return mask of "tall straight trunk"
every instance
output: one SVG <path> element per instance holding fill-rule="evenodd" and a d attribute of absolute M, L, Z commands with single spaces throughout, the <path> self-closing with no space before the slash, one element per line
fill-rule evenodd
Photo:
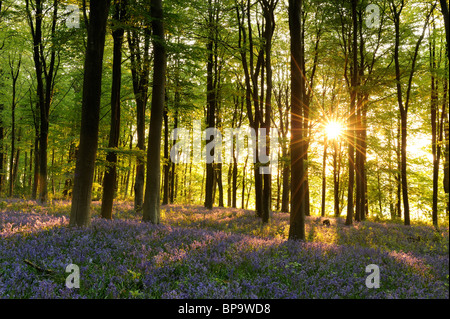
<path fill-rule="evenodd" d="M 52 102 L 55 79 L 58 69 L 55 65 L 57 56 L 56 48 L 55 44 L 50 46 L 49 52 L 44 52 L 42 25 L 45 16 L 42 0 L 36 0 L 33 10 L 30 9 L 29 0 L 26 0 L 26 12 L 33 40 L 33 58 L 37 82 L 38 108 L 40 112 L 39 139 L 39 166 L 38 175 L 39 197 L 39 203 L 46 204 L 48 195 L 47 184 L 48 169 L 47 158 L 50 106 Z M 53 7 L 51 29 L 49 38 L 52 42 L 56 37 L 56 29 L 58 13 L 58 0 L 53 0 Z"/>
<path fill-rule="evenodd" d="M 443 91 L 443 104 L 442 102 L 441 125 L 443 126 L 440 131 L 440 140 L 444 142 L 444 155 L 443 186 L 447 203 L 446 208 L 446 214 L 448 217 L 450 210 L 450 202 L 449 197 L 450 187 L 449 156 L 449 137 L 450 139 L 449 128 L 449 101 L 450 95 L 449 97 L 448 74 L 448 59 L 445 63 L 445 69 L 448 75 L 444 78 Z M 447 56 L 449 53 L 447 50 Z"/>
<path fill-rule="evenodd" d="M 227 178 L 227 207 L 231 207 L 232 203 L 232 173 L 233 165 L 231 164 L 232 165 L 228 165 Z"/>
<path fill-rule="evenodd" d="M 219 202 L 218 206 L 220 207 L 224 207 L 224 194 L 223 190 L 222 173 L 222 163 L 218 163 L 217 165 L 216 174 L 216 181 L 219 191 Z"/>
<path fill-rule="evenodd" d="M 401 183 L 401 132 L 400 117 L 399 115 L 397 122 L 397 126 L 396 147 L 397 171 L 395 177 L 397 189 L 396 194 L 396 207 L 397 217 L 402 218 L 402 209 L 401 202 L 402 204 Z"/>
<path fill-rule="evenodd" d="M 15 144 L 16 137 L 15 135 L 16 131 L 15 124 L 15 111 L 17 102 L 16 100 L 16 96 L 17 82 L 20 71 L 21 61 L 21 54 L 16 66 L 14 60 L 9 59 L 10 74 L 12 81 L 12 92 L 11 115 L 11 147 L 10 162 L 9 169 L 10 167 L 9 178 L 9 197 L 13 197 L 14 180 L 15 182 L 14 173 L 14 166 Z"/>
<path fill-rule="evenodd" d="M 433 174 L 432 172 L 433 179 L 432 183 L 433 187 L 432 204 L 432 221 L 435 228 L 439 227 L 438 226 L 438 188 L 439 166 L 440 154 L 438 154 L 437 139 L 438 141 L 438 125 L 437 121 L 438 115 L 438 82 L 435 77 L 434 73 L 436 69 L 436 61 L 435 57 L 436 51 L 436 45 L 434 35 L 435 28 L 433 22 L 433 29 L 432 27 L 433 34 L 430 38 L 429 45 L 430 68 L 431 70 L 431 86 L 430 90 L 431 96 L 430 107 L 431 131 L 431 141 L 433 161 Z"/>
<path fill-rule="evenodd" d="M 32 188 L 32 192 L 31 196 L 33 200 L 37 200 L 37 194 L 39 179 L 39 164 L 40 160 L 39 155 L 39 133 L 37 128 L 35 132 L 34 147 L 34 156 L 33 160 L 34 164 L 33 183 Z"/>
<path fill-rule="evenodd" d="M 147 156 L 147 167 L 145 197 L 143 207 L 143 220 L 157 225 L 160 221 L 160 162 L 161 139 L 163 115 L 164 111 L 165 97 L 166 65 L 166 50 L 164 38 L 163 10 L 162 5 L 162 0 L 151 0 L 152 32 L 153 30 L 152 42 L 154 50 L 154 66 L 151 114 L 148 143 Z"/>
<path fill-rule="evenodd" d="M 56 149 L 52 148 L 52 154 L 51 165 L 52 169 L 51 180 L 51 186 L 52 194 L 54 197 L 55 193 L 54 178 L 54 173 L 55 157 L 55 150 Z"/>
<path fill-rule="evenodd" d="M 333 145 L 334 145 L 333 160 L 333 183 L 334 189 L 333 187 L 334 199 L 334 216 L 339 218 L 340 214 L 339 185 L 340 177 L 338 165 L 338 156 L 337 141 L 335 138 Z"/>
<path fill-rule="evenodd" d="M 254 52 L 254 47 L 251 12 L 251 0 L 243 1 L 240 6 L 236 6 L 236 11 L 239 24 L 239 39 L 238 44 L 240 49 L 242 65 L 244 71 L 245 83 L 245 88 L 246 92 L 245 97 L 247 116 L 249 120 L 250 126 L 254 131 L 256 135 L 256 148 L 258 151 L 258 130 L 263 121 L 261 111 L 262 100 L 258 93 L 258 80 L 263 67 L 264 55 L 263 47 L 261 46 L 258 51 L 258 54 L 255 65 Z M 258 217 L 262 217 L 262 210 L 263 182 L 262 177 L 259 171 L 259 158 L 257 152 L 254 155 L 255 164 L 253 168 L 255 199 L 255 210 Z M 243 11 L 241 16 L 240 8 Z M 249 53 L 248 59 L 246 54 Z M 246 23 L 247 29 L 245 27 Z"/>
<path fill-rule="evenodd" d="M 444 20 L 446 39 L 446 51 L 447 59 L 445 64 L 446 76 L 444 79 L 444 90 L 443 115 L 444 120 L 445 124 L 444 127 L 445 133 L 444 138 L 445 142 L 444 159 L 444 177 L 443 182 L 444 190 L 446 194 L 447 208 L 446 206 L 447 216 L 449 215 L 450 207 L 450 201 L 449 199 L 450 185 L 449 154 L 449 122 L 448 111 L 445 111 L 446 106 L 450 111 L 450 100 L 448 88 L 448 64 L 450 57 L 450 27 L 449 8 L 448 4 L 446 0 L 440 0 L 440 5 Z"/>
<path fill-rule="evenodd" d="M 126 0 L 114 0 L 113 29 L 112 33 L 113 41 L 113 65 L 112 76 L 111 99 L 111 111 L 110 128 L 108 148 L 116 148 L 119 146 L 120 126 L 120 109 L 121 75 L 122 53 L 122 49 L 124 30 L 120 25 L 124 17 L 126 8 Z M 112 219 L 112 214 L 113 202 L 116 189 L 117 175 L 117 153 L 114 151 L 108 151 L 106 158 L 107 166 L 103 180 L 103 187 L 101 211 L 101 216 L 106 219 Z M 114 26 L 114 24 L 119 24 L 119 26 Z"/>
<path fill-rule="evenodd" d="M 167 105 L 166 105 L 163 116 L 164 126 L 164 163 L 163 167 L 164 173 L 163 196 L 162 204 L 167 205 L 169 201 L 169 179 L 170 169 L 169 146 L 169 131 L 168 118 Z"/>
<path fill-rule="evenodd" d="M 13 172 L 12 179 L 14 186 L 18 184 L 18 174 L 20 155 L 20 148 L 17 148 L 17 149 L 14 160 Z M 21 135 L 21 130 L 19 129 L 17 141 L 20 143 Z"/>
<path fill-rule="evenodd" d="M 326 213 L 325 212 L 326 192 L 326 166 L 327 152 L 327 148 L 328 144 L 326 136 L 325 135 L 324 142 L 323 160 L 322 167 L 322 192 L 321 211 L 321 216 L 324 217 Z"/>
<path fill-rule="evenodd" d="M 367 112 L 366 107 L 368 99 L 368 93 L 364 92 L 358 92 L 357 99 L 358 99 L 356 133 L 356 181 L 356 217 L 360 220 L 364 220 L 366 215 L 366 177 L 365 173 L 366 151 L 366 129 L 365 120 Z M 363 85 L 367 82 L 367 78 L 365 75 L 365 56 L 364 52 L 365 48 L 365 43 L 363 33 L 363 23 L 362 10 L 358 10 L 359 49 L 360 61 L 358 71 L 359 76 L 358 79 L 358 85 Z M 365 82 L 361 83 L 365 78 Z M 368 75 L 370 77 L 370 70 Z"/>
<path fill-rule="evenodd" d="M 425 34 L 426 29 L 429 22 L 429 19 L 437 4 L 433 4 L 429 12 L 427 13 L 426 20 L 423 27 L 422 32 L 416 44 L 412 60 L 411 61 L 411 69 L 409 74 L 406 92 L 405 102 L 403 104 L 403 96 L 401 82 L 401 75 L 399 58 L 400 36 L 400 17 L 404 4 L 403 1 L 398 9 L 395 4 L 391 3 L 391 8 L 393 15 L 395 30 L 394 60 L 396 77 L 395 77 L 397 88 L 397 98 L 400 112 L 401 126 L 401 181 L 404 212 L 404 225 L 410 225 L 410 213 L 408 192 L 407 171 L 407 117 L 409 105 L 411 88 L 412 88 L 412 81 L 416 67 L 416 63 L 420 46 Z"/>
<path fill-rule="evenodd" d="M 208 24 L 210 35 L 208 39 L 207 46 L 208 57 L 207 64 L 207 124 L 209 128 L 215 128 L 216 94 L 214 84 L 214 63 L 216 60 L 214 57 L 214 50 L 213 50 L 215 38 L 213 38 L 214 33 L 214 17 L 212 5 L 212 1 L 210 0 L 208 2 L 209 17 Z M 205 202 L 204 206 L 209 209 L 212 209 L 214 202 L 214 167 L 213 162 L 207 163 L 206 164 L 205 198 Z M 214 159 L 214 147 L 209 155 Z M 207 140 L 207 144 L 214 138 L 212 137 Z"/>
<path fill-rule="evenodd" d="M 267 130 L 265 131 L 266 149 L 266 154 L 270 157 L 270 131 L 271 127 L 272 99 L 272 90 L 273 86 L 272 79 L 272 66 L 271 61 L 272 39 L 275 27 L 275 20 L 274 11 L 278 0 L 262 0 L 263 6 L 265 24 L 264 37 L 265 60 L 266 82 L 266 87 L 264 115 L 264 123 L 263 127 Z M 271 210 L 271 198 L 272 192 L 271 181 L 272 172 L 264 174 L 263 179 L 262 213 L 262 223 L 268 223 Z M 265 165 L 271 165 L 269 163 Z"/>
<path fill-rule="evenodd" d="M 4 178 L 4 164 L 3 166 L 4 158 L 4 149 L 3 145 L 4 141 L 4 135 L 3 120 L 3 116 L 4 104 L 0 103 L 0 151 L 0 195 L 2 191 L 3 182 Z"/>
<path fill-rule="evenodd" d="M 357 0 L 352 0 L 352 16 L 353 28 L 352 53 L 352 68 L 350 94 L 350 114 L 348 124 L 348 159 L 349 175 L 347 195 L 347 216 L 345 224 L 350 226 L 353 222 L 354 208 L 353 197 L 354 193 L 355 159 L 355 143 L 356 103 L 358 79 L 358 63 L 357 59 L 358 55 L 357 48 L 357 34 L 358 30 L 357 11 Z"/>
<path fill-rule="evenodd" d="M 86 226 L 90 224 L 90 210 L 93 179 L 98 141 L 99 117 L 100 109 L 101 91 L 103 56 L 106 31 L 106 26 L 110 4 L 110 0 L 101 0 L 90 3 L 90 17 L 87 26 L 88 35 L 84 69 L 84 76 L 80 136 L 80 140 L 75 171 L 71 211 L 69 226 Z"/>
<path fill-rule="evenodd" d="M 0 102 L 0 196 L 1 196 L 3 181 L 4 171 L 4 167 L 3 163 L 4 159 L 4 154 L 3 143 L 4 135 L 3 120 L 3 116 L 4 104 Z M 2 8 L 2 1 L 0 1 L 0 16 L 1 18 Z M 0 76 L 3 77 L 3 73 L 1 69 L 0 70 Z"/>
<path fill-rule="evenodd" d="M 448 0 L 440 0 L 440 4 L 441 10 L 444 20 L 445 31 L 446 37 L 447 56 L 447 60 L 449 60 L 450 48 L 450 24 L 449 11 L 449 7 L 447 1 Z"/>
<path fill-rule="evenodd" d="M 130 154 L 128 161 L 128 170 L 126 175 L 125 186 L 125 198 L 127 198 L 128 194 L 129 183 L 130 179 L 130 175 L 132 176 L 135 174 L 131 175 L 132 167 L 132 158 Z M 130 143 L 129 147 L 130 151 L 132 150 L 133 146 L 133 135 L 131 132 L 129 137 L 130 139 Z M 130 127 L 130 133 L 131 131 L 132 127 L 131 129 Z"/>
<path fill-rule="evenodd" d="M 142 40 L 136 30 L 127 31 L 127 37 L 130 54 L 131 69 L 134 95 L 136 103 L 136 117 L 137 147 L 140 152 L 136 157 L 135 179 L 133 187 L 134 191 L 134 209 L 137 211 L 141 210 L 144 199 L 145 165 L 144 157 L 145 145 L 145 113 L 148 95 L 148 89 L 150 62 L 150 55 L 149 51 L 150 41 L 150 29 L 145 25 L 144 32 L 144 37 Z"/>
<path fill-rule="evenodd" d="M 170 203 L 173 203 L 176 198 L 176 183 L 175 185 L 177 175 L 176 172 L 176 165 L 173 161 L 171 165 L 170 184 Z M 176 108 L 174 115 L 174 130 L 178 128 L 178 111 Z M 176 140 L 172 140 L 172 145 L 176 144 Z M 202 191 L 203 189 L 203 184 L 202 186 Z"/>
<path fill-rule="evenodd" d="M 237 207 L 237 181 L 238 171 L 238 167 L 235 157 L 234 159 L 233 165 L 232 188 L 232 207 L 235 208 Z"/>
<path fill-rule="evenodd" d="M 290 37 L 291 65 L 291 138 L 290 142 L 291 154 L 291 206 L 290 217 L 289 240 L 305 240 L 305 197 L 306 193 L 305 184 L 305 169 L 304 165 L 305 153 L 305 144 L 302 120 L 305 94 L 304 73 L 302 69 L 304 57 L 304 52 L 301 29 L 302 23 L 302 12 L 303 0 L 289 0 L 289 21 Z"/>

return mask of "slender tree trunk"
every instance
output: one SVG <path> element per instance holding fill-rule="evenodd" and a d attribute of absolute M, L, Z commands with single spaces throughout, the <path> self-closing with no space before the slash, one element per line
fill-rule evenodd
<path fill-rule="evenodd" d="M 4 149 L 3 145 L 4 141 L 4 135 L 3 120 L 3 116 L 4 104 L 0 103 L 0 151 L 0 195 L 1 195 L 4 177 L 4 164 L 3 166 L 4 158 Z"/>
<path fill-rule="evenodd" d="M 170 203 L 173 203 L 176 198 L 176 183 L 175 185 L 177 175 L 176 172 L 176 165 L 173 161 L 171 165 L 170 188 Z M 178 128 L 178 111 L 176 108 L 174 116 L 174 130 Z M 176 144 L 176 140 L 172 140 L 172 145 Z M 203 189 L 203 184 L 202 186 L 202 191 Z"/>
<path fill-rule="evenodd" d="M 449 118 L 448 114 L 449 106 L 449 97 L 448 74 L 448 59 L 445 64 L 446 76 L 444 79 L 443 89 L 444 89 L 443 97 L 441 126 L 442 125 L 441 131 L 441 135 L 440 140 L 443 141 L 444 149 L 444 155 L 443 186 L 447 203 L 446 208 L 446 214 L 448 217 L 450 210 L 450 202 L 449 197 L 450 187 L 449 156 L 449 140 L 450 136 L 449 131 Z M 447 50 L 447 56 L 449 53 Z"/>
<path fill-rule="evenodd" d="M 148 95 L 148 87 L 150 63 L 150 56 L 149 52 L 150 40 L 150 30 L 146 24 L 144 32 L 144 39 L 141 39 L 136 31 L 132 30 L 127 32 L 128 45 L 130 50 L 130 57 L 133 88 L 136 104 L 136 111 L 137 147 L 140 152 L 136 157 L 135 177 L 133 186 L 134 192 L 134 207 L 135 211 L 141 210 L 144 199 L 145 165 L 144 157 L 145 145 L 145 113 Z"/>
<path fill-rule="evenodd" d="M 305 184 L 305 170 L 304 166 L 305 150 L 305 146 L 302 117 L 304 113 L 303 106 L 305 94 L 304 74 L 304 70 L 301 69 L 303 65 L 304 53 L 301 28 L 302 24 L 302 12 L 303 0 L 289 0 L 289 18 L 290 40 L 291 62 L 291 138 L 290 142 L 291 154 L 291 206 L 290 217 L 289 240 L 305 240 L 305 197 L 306 193 Z"/>
<path fill-rule="evenodd" d="M 444 93 L 443 114 L 447 114 L 443 117 L 445 120 L 444 127 L 445 133 L 444 138 L 445 142 L 444 161 L 444 177 L 443 182 L 444 190 L 446 194 L 447 208 L 446 206 L 447 216 L 449 215 L 450 207 L 450 201 L 449 199 L 450 185 L 449 154 L 449 119 L 448 114 L 445 110 L 446 106 L 450 111 L 450 101 L 448 87 L 448 64 L 450 57 L 450 28 L 449 7 L 446 0 L 440 0 L 441 11 L 443 15 L 445 28 L 446 40 L 446 51 L 447 59 L 445 64 L 446 76 L 444 79 Z"/>
<path fill-rule="evenodd" d="M 167 205 L 169 201 L 169 177 L 170 169 L 169 146 L 169 131 L 168 118 L 167 105 L 166 105 L 163 116 L 164 126 L 164 166 L 163 164 L 164 172 L 163 197 L 162 204 L 163 205 Z"/>
<path fill-rule="evenodd" d="M 154 224 L 159 224 L 160 220 L 160 156 L 162 127 L 165 99 L 166 65 L 166 49 L 165 47 L 162 0 L 151 0 L 151 6 L 152 28 L 153 33 L 152 42 L 154 50 L 154 68 L 153 79 L 152 102 L 151 114 L 147 154 L 147 167 L 145 197 L 143 207 L 143 221 L 149 221 Z"/>
<path fill-rule="evenodd" d="M 272 91 L 273 87 L 272 78 L 271 52 L 272 48 L 272 38 L 275 27 L 275 22 L 274 11 L 278 1 L 270 0 L 263 0 L 263 7 L 265 22 L 264 39 L 265 59 L 266 81 L 265 107 L 264 114 L 264 123 L 263 127 L 267 130 L 265 131 L 266 147 L 266 154 L 270 157 L 270 139 L 272 104 Z M 272 172 L 264 174 L 263 178 L 262 215 L 262 223 L 268 223 L 272 206 L 271 203 L 272 189 L 271 185 L 272 179 L 271 180 Z M 270 163 L 266 164 L 270 166 Z"/>
<path fill-rule="evenodd" d="M 87 46 L 85 58 L 82 109 L 80 136 L 80 141 L 75 171 L 70 222 L 70 226 L 86 226 L 90 224 L 90 213 L 91 197 L 96 155 L 98 144 L 99 115 L 100 107 L 103 55 L 105 42 L 106 26 L 110 4 L 110 0 L 100 0 L 90 3 L 90 17 L 88 23 L 88 33 Z"/>
<path fill-rule="evenodd" d="M 20 54 L 19 59 L 16 66 L 14 60 L 9 59 L 10 74 L 12 81 L 12 93 L 11 116 L 11 146 L 10 163 L 9 168 L 10 166 L 9 179 L 9 197 L 13 197 L 14 181 L 15 181 L 14 174 L 14 156 L 16 151 L 15 148 L 15 142 L 16 138 L 15 133 L 16 133 L 15 122 L 16 97 L 17 82 L 20 71 L 21 63 L 21 56 Z"/>
<path fill-rule="evenodd" d="M 326 169 L 327 149 L 328 144 L 327 140 L 327 137 L 325 137 L 324 140 L 324 150 L 323 154 L 322 173 L 322 192 L 321 211 L 321 215 L 323 218 L 326 214 L 325 212 L 326 192 Z"/>
<path fill-rule="evenodd" d="M 108 148 L 116 148 L 119 146 L 120 126 L 120 112 L 121 107 L 120 103 L 121 81 L 122 47 L 123 41 L 124 29 L 120 25 L 123 22 L 126 8 L 126 0 L 114 0 L 113 29 L 112 33 L 113 41 L 113 67 L 111 95 L 111 111 L 110 130 Z M 117 153 L 114 151 L 109 151 L 106 156 L 107 166 L 103 180 L 103 189 L 101 211 L 101 216 L 106 219 L 112 219 L 112 211 L 117 179 Z M 114 24 L 120 24 L 115 27 Z"/>
<path fill-rule="evenodd" d="M 403 201 L 404 211 L 404 225 L 410 225 L 410 215 L 408 191 L 407 172 L 407 117 L 413 76 L 415 71 L 417 58 L 420 45 L 424 37 L 427 26 L 431 15 L 436 5 L 435 3 L 427 14 L 426 20 L 421 34 L 416 44 L 411 64 L 411 69 L 409 75 L 406 93 L 405 103 L 403 103 L 402 95 L 401 76 L 399 58 L 400 36 L 400 18 L 404 3 L 402 2 L 399 9 L 395 4 L 391 3 L 391 9 L 393 13 L 395 32 L 394 60 L 396 77 L 395 79 L 397 84 L 397 96 L 400 113 L 401 125 L 401 181 Z"/>
<path fill-rule="evenodd" d="M 352 53 L 352 68 L 350 94 L 351 94 L 350 109 L 350 114 L 348 124 L 348 158 L 349 174 L 347 198 L 347 212 L 346 225 L 352 225 L 353 221 L 354 209 L 353 197 L 354 189 L 355 161 L 355 150 L 354 152 L 355 144 L 356 102 L 358 81 L 357 40 L 358 25 L 357 16 L 357 0 L 352 0 L 352 14 L 353 30 Z"/>
<path fill-rule="evenodd" d="M 215 59 L 213 50 L 215 38 L 214 37 L 215 32 L 214 29 L 214 15 L 211 0 L 209 0 L 208 3 L 209 16 L 208 25 L 210 35 L 208 39 L 207 46 L 208 57 L 207 64 L 207 124 L 209 128 L 215 128 L 215 122 L 216 100 L 216 94 L 214 84 L 214 73 L 215 67 L 214 62 L 218 59 Z M 213 162 L 206 163 L 205 199 L 205 208 L 212 209 L 214 202 L 214 190 L 213 192 L 214 184 L 214 166 Z M 214 158 L 214 148 L 212 148 L 210 154 L 211 158 Z M 214 137 L 207 139 L 207 143 L 210 143 Z"/>

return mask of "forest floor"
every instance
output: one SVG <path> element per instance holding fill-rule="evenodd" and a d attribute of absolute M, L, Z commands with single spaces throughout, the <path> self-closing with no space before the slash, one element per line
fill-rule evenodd
<path fill-rule="evenodd" d="M 0 200 L 0 298 L 267 298 L 449 298 L 449 224 L 441 226 L 439 232 L 427 224 L 405 226 L 398 222 L 385 221 L 379 222 L 367 220 L 345 227 L 343 218 L 327 217 L 331 225 L 324 225 L 322 217 L 306 217 L 306 242 L 287 241 L 289 214 L 274 212 L 269 224 L 263 226 L 253 211 L 227 208 L 216 208 L 210 211 L 198 206 L 182 205 L 162 206 L 161 225 L 141 222 L 141 215 L 134 212 L 130 202 L 119 202 L 114 205 L 113 220 L 99 219 L 100 203 L 94 202 L 91 226 L 83 228 L 68 228 L 70 201 L 60 201 L 44 207 L 28 200 Z M 68 264 L 78 265 L 80 274 L 80 288 L 67 288 L 66 282 L 70 272 L 65 271 Z M 372 264 L 379 267 L 379 288 L 369 287 L 374 273 L 365 269 Z"/>

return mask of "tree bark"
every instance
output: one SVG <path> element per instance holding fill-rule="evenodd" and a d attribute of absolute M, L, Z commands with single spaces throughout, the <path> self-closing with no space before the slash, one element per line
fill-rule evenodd
<path fill-rule="evenodd" d="M 290 40 L 291 62 L 291 138 L 290 142 L 291 154 L 291 206 L 290 217 L 289 240 L 305 240 L 305 197 L 306 193 L 305 184 L 305 170 L 304 166 L 305 150 L 305 145 L 302 119 L 305 95 L 304 70 L 301 69 L 303 65 L 304 53 L 301 28 L 302 24 L 302 14 L 303 0 L 289 0 L 289 18 Z"/>
<path fill-rule="evenodd" d="M 326 169 L 327 149 L 328 143 L 327 141 L 327 137 L 325 137 L 324 140 L 323 162 L 322 165 L 322 192 L 321 211 L 321 215 L 323 218 L 326 214 L 325 212 L 326 192 Z"/>
<path fill-rule="evenodd" d="M 126 6 L 126 0 L 114 0 L 114 6 L 113 23 L 119 24 L 119 26 L 113 26 L 112 36 L 113 38 L 113 67 L 112 76 L 111 99 L 111 109 L 110 130 L 108 148 L 117 148 L 119 144 L 120 128 L 120 109 L 121 75 L 122 53 L 122 49 L 124 30 L 122 26 L 120 26 L 125 14 Z M 103 189 L 101 211 L 101 216 L 106 219 L 112 219 L 112 212 L 114 197 L 116 189 L 117 171 L 117 153 L 114 151 L 108 151 L 106 158 L 107 166 L 103 180 Z"/>
<path fill-rule="evenodd" d="M 16 131 L 15 124 L 15 118 L 16 100 L 16 96 L 17 82 L 20 71 L 21 61 L 21 54 L 16 66 L 13 58 L 12 62 L 10 57 L 9 62 L 10 70 L 10 74 L 12 81 L 12 92 L 11 115 L 11 147 L 10 162 L 9 169 L 10 167 L 9 178 L 9 197 L 13 197 L 13 191 L 15 179 L 14 176 L 14 170 L 15 164 L 14 166 L 15 144 L 16 137 L 15 135 Z"/>
<path fill-rule="evenodd" d="M 153 30 L 152 42 L 154 50 L 154 65 L 151 116 L 150 122 L 148 143 L 147 156 L 147 167 L 145 197 L 143 207 L 143 221 L 149 221 L 154 224 L 159 224 L 160 220 L 160 163 L 161 139 L 163 115 L 164 111 L 165 97 L 166 67 L 166 50 L 164 38 L 164 30 L 162 0 L 151 0 L 152 32 Z"/>
<path fill-rule="evenodd" d="M 103 56 L 106 30 L 106 26 L 110 4 L 110 0 L 100 0 L 90 3 L 90 18 L 88 22 L 88 37 L 84 68 L 84 76 L 82 106 L 82 112 L 80 134 L 80 141 L 75 171 L 71 212 L 69 226 L 86 226 L 90 224 L 90 210 L 92 187 L 98 141 L 99 117 L 101 93 L 102 72 Z"/>
<path fill-rule="evenodd" d="M 355 168 L 355 143 L 356 103 L 358 80 L 358 63 L 357 56 L 358 58 L 357 45 L 358 24 L 357 17 L 357 0 L 352 0 L 351 4 L 352 8 L 353 35 L 352 46 L 352 68 L 350 93 L 351 97 L 350 104 L 350 114 L 348 124 L 348 157 L 349 175 L 347 195 L 347 210 L 346 225 L 353 225 L 354 205 L 353 201 Z M 359 216 L 357 216 L 358 220 Z"/>
<path fill-rule="evenodd" d="M 150 63 L 149 45 L 150 41 L 150 28 L 145 24 L 143 41 L 135 30 L 129 31 L 127 33 L 128 44 L 130 52 L 131 71 L 132 75 L 133 88 L 136 104 L 136 111 L 137 147 L 140 152 L 136 157 L 135 179 L 133 188 L 134 190 L 134 207 L 135 211 L 141 210 L 144 199 L 145 165 L 143 152 L 145 151 L 145 113 L 148 95 L 148 87 Z M 143 42 L 143 47 L 141 50 L 140 42 Z"/>

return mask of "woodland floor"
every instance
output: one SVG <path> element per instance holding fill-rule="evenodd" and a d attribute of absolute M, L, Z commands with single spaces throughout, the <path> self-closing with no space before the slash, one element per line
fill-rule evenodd
<path fill-rule="evenodd" d="M 141 215 L 135 213 L 130 202 L 119 202 L 114 205 L 113 221 L 99 219 L 100 203 L 94 201 L 91 226 L 83 228 L 68 228 L 70 202 L 61 200 L 43 208 L 30 200 L 0 200 L 0 298 L 250 298 L 449 298 L 449 230 L 448 223 L 437 232 L 431 225 L 423 224 L 406 227 L 399 222 L 366 220 L 346 227 L 343 218 L 326 217 L 332 222 L 330 226 L 323 225 L 323 217 L 306 217 L 307 242 L 287 241 L 289 214 L 273 212 L 269 225 L 262 226 L 251 210 L 216 208 L 210 211 L 198 206 L 180 205 L 163 206 L 160 226 L 141 222 Z M 67 264 L 76 264 L 80 271 L 80 288 L 66 288 Z M 380 288 L 366 287 L 366 267 L 370 264 L 378 265 L 380 272 Z"/>

